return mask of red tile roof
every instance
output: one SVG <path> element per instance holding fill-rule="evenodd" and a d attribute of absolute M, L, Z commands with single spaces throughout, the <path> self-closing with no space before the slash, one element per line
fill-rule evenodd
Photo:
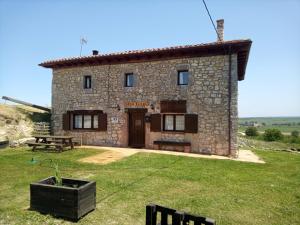
<path fill-rule="evenodd" d="M 239 80 L 243 80 L 244 78 L 247 62 L 252 41 L 248 39 L 243 40 L 236 40 L 201 44 L 178 46 L 173 47 L 157 48 L 139 50 L 135 50 L 95 55 L 76 57 L 64 58 L 53 60 L 43 62 L 38 65 L 48 68 L 55 68 L 70 67 L 79 66 L 98 65 L 111 64 L 128 63 L 148 61 L 171 59 L 177 58 L 194 57 L 216 55 L 228 54 L 229 51 L 238 55 L 238 74 Z"/>

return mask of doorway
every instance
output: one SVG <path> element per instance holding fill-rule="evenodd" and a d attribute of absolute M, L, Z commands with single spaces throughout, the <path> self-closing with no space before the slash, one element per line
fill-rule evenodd
<path fill-rule="evenodd" d="M 128 133 L 129 139 L 128 144 L 130 147 L 139 148 L 145 147 L 145 114 L 147 111 L 147 109 L 128 109 L 128 122 L 129 124 L 128 129 Z"/>

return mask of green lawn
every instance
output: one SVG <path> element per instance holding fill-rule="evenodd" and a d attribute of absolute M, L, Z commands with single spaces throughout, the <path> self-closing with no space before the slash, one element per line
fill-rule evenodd
<path fill-rule="evenodd" d="M 276 225 L 287 224 L 300 224 L 300 154 L 283 152 L 257 150 L 256 153 L 265 160 L 267 164 L 258 164 L 221 160 L 215 160 L 153 154 L 140 153 L 108 165 L 98 165 L 79 163 L 77 159 L 98 153 L 98 150 L 81 150 L 67 151 L 60 154 L 54 153 L 34 153 L 25 148 L 12 150 L 10 149 L 0 150 L 0 224 L 72 224 L 69 222 L 28 210 L 29 204 L 29 183 L 50 176 L 54 173 L 46 162 L 41 165 L 37 163 L 32 165 L 29 160 L 34 156 L 39 162 L 44 159 L 51 158 L 59 161 L 63 177 L 88 178 L 97 182 L 97 209 L 79 221 L 78 224 L 125 225 L 145 224 L 145 205 L 149 203 L 155 203 L 197 214 L 208 216 L 215 219 L 219 225 L 226 224 L 254 224 L 261 225 L 272 224 Z"/>

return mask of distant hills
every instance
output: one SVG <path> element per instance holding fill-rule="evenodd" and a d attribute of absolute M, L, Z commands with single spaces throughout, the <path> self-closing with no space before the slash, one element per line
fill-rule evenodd
<path fill-rule="evenodd" d="M 249 117 L 239 118 L 239 129 L 240 131 L 244 131 L 248 126 L 253 126 L 257 127 L 259 131 L 264 131 L 265 129 L 269 129 L 273 128 L 278 129 L 285 133 L 289 133 L 293 131 L 294 130 L 298 130 L 300 133 L 300 116 L 298 117 Z"/>

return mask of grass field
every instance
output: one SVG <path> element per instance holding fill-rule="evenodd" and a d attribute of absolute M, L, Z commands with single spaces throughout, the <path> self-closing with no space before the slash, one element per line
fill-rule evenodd
<path fill-rule="evenodd" d="M 278 129 L 282 132 L 288 134 L 293 131 L 296 130 L 300 132 L 300 117 L 249 117 L 245 118 L 239 118 L 239 123 L 242 123 L 254 121 L 260 124 L 265 123 L 265 126 L 261 126 L 257 128 L 259 131 L 263 131 L 267 129 L 271 129 L 273 128 Z M 246 126 L 239 126 L 239 131 L 244 131 L 248 127 Z"/>
<path fill-rule="evenodd" d="M 63 175 L 67 177 L 91 179 L 97 181 L 97 209 L 80 220 L 78 224 L 128 225 L 145 224 L 145 205 L 149 203 L 155 203 L 214 218 L 218 225 L 240 224 L 247 225 L 283 224 L 296 225 L 300 224 L 300 154 L 294 153 L 256 150 L 256 153 L 265 160 L 267 164 L 260 164 L 237 162 L 233 161 L 204 159 L 154 154 L 140 153 L 108 165 L 99 165 L 80 163 L 76 160 L 101 152 L 97 150 L 81 150 L 67 151 L 59 154 L 53 153 L 32 152 L 26 148 L 0 150 L 0 224 L 72 224 L 63 220 L 28 210 L 29 204 L 29 183 L 53 175 L 54 171 L 47 162 L 33 164 L 29 162 L 33 156 L 40 162 L 50 158 L 58 161 Z"/>

